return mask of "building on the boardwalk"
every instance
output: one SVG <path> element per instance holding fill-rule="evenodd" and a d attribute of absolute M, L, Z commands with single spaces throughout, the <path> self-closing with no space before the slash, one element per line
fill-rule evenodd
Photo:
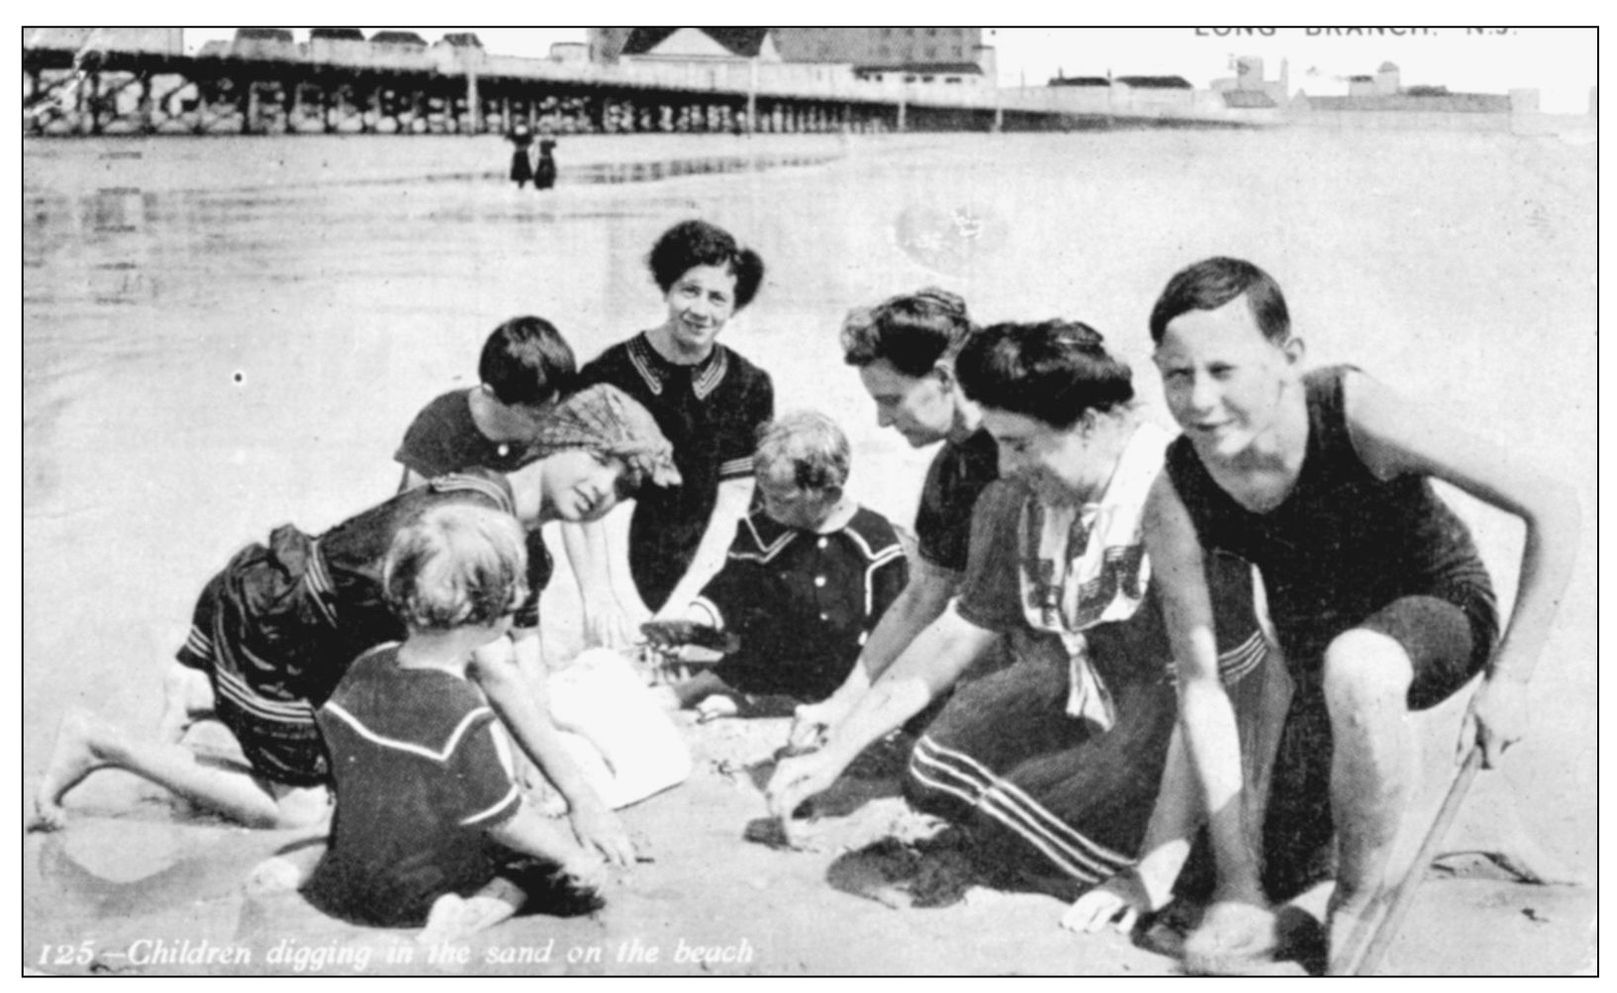
<path fill-rule="evenodd" d="M 587 28 L 589 60 L 600 63 L 654 59 L 681 60 L 755 58 L 761 63 L 816 64 L 848 67 L 854 79 L 915 84 L 992 84 L 995 75 L 994 48 L 984 44 L 982 28 L 952 27 L 809 28 L 805 27 L 748 28 L 618 28 Z"/>
<path fill-rule="evenodd" d="M 984 44 L 982 27 L 898 27 L 830 28 L 787 27 L 773 29 L 783 59 L 788 62 L 846 63 L 852 66 L 855 77 L 878 82 L 901 82 L 913 84 L 993 85 L 995 73 L 994 48 Z"/>
<path fill-rule="evenodd" d="M 837 28 L 788 27 L 774 29 L 783 60 L 798 62 L 846 62 L 858 68 L 872 66 L 935 66 L 977 63 L 983 46 L 983 29 L 968 27 L 893 27 Z"/>
<path fill-rule="evenodd" d="M 1236 76 L 1214 79 L 1210 85 L 1213 91 L 1222 94 L 1226 106 L 1233 108 L 1266 108 L 1284 106 L 1290 97 L 1289 84 L 1289 62 L 1281 59 L 1278 79 L 1265 79 L 1265 62 L 1260 56 L 1247 55 L 1235 59 Z"/>
<path fill-rule="evenodd" d="M 369 40 L 373 45 L 390 47 L 407 50 L 423 50 L 427 48 L 427 42 L 419 34 L 410 31 L 396 30 L 380 30 L 372 34 Z"/>
<path fill-rule="evenodd" d="M 1537 90 L 1514 90 L 1509 95 L 1451 91 L 1444 85 L 1403 85 L 1398 65 L 1384 61 L 1376 73 L 1348 76 L 1346 94 L 1315 95 L 1299 89 L 1288 104 L 1288 118 L 1295 123 L 1325 126 L 1457 130 L 1510 130 L 1516 114 L 1530 114 L 1538 110 Z"/>
<path fill-rule="evenodd" d="M 755 59 L 761 63 L 779 63 L 782 59 L 775 45 L 771 29 L 759 27 L 699 28 L 687 27 L 637 27 L 630 30 L 616 56 L 617 60 L 631 62 L 649 60 L 692 61 Z"/>

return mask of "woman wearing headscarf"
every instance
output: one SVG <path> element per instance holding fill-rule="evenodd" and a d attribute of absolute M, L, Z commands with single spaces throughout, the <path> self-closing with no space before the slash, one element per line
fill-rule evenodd
<path fill-rule="evenodd" d="M 671 447 L 646 409 L 609 385 L 581 391 L 554 409 L 533 443 L 530 462 L 507 475 L 480 468 L 442 476 L 381 503 L 313 537 L 288 524 L 272 530 L 267 543 L 246 546 L 204 588 L 194 612 L 192 629 L 167 680 L 168 700 L 159 742 L 139 741 L 83 709 L 68 712 L 35 801 L 41 827 L 61 826 L 63 795 L 96 768 L 122 768 L 231 818 L 256 826 L 285 827 L 314 823 L 328 814 L 330 769 L 313 713 L 331 694 L 355 658 L 374 645 L 399 639 L 404 633 L 383 598 L 381 564 L 398 529 L 433 506 L 471 503 L 512 515 L 530 530 L 549 520 L 595 521 L 643 485 L 678 485 Z M 547 712 L 535 636 L 531 633 L 514 644 L 507 638 L 479 651 L 469 671 L 513 736 L 569 803 L 573 825 L 581 840 L 621 863 L 633 855 L 622 825 L 567 760 Z M 204 760 L 178 742 L 190 724 L 206 716 L 220 720 L 238 743 L 249 768 L 228 769 Z M 538 586 L 513 612 L 536 623 Z"/>

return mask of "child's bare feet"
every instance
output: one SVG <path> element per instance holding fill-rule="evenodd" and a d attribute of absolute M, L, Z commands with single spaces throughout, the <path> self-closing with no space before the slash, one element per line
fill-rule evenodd
<path fill-rule="evenodd" d="M 1266 907 L 1251 903 L 1235 901 L 1218 901 L 1207 908 L 1198 927 L 1184 941 L 1184 965 L 1187 972 L 1200 975 L 1245 975 L 1271 964 L 1281 944 L 1276 914 Z"/>
<path fill-rule="evenodd" d="M 29 826 L 30 830 L 57 830 L 66 825 L 66 813 L 61 804 L 63 796 L 92 772 L 106 764 L 102 751 L 107 735 L 116 733 L 111 727 L 86 710 L 74 707 L 63 717 L 59 726 L 52 755 L 35 797 L 35 817 Z"/>
<path fill-rule="evenodd" d="M 417 942 L 424 945 L 439 945 L 459 941 L 468 933 L 467 900 L 451 892 L 440 897 L 432 905 L 424 928 L 416 937 Z"/>

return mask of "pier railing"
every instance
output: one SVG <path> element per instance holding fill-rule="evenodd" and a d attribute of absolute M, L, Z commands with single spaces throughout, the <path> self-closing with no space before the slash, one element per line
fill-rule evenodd
<path fill-rule="evenodd" d="M 1185 90 L 1163 95 L 1116 86 L 1096 90 L 1058 87 L 1019 88 L 859 79 L 849 65 L 721 60 L 638 60 L 609 64 L 511 57 L 453 45 L 409 46 L 317 39 L 305 44 L 256 39 L 206 45 L 196 56 L 163 51 L 159 43 L 114 49 L 71 37 L 38 39 L 23 51 L 25 132 L 42 135 L 151 133 L 502 133 L 520 124 L 567 133 L 687 132 L 692 131 L 766 132 L 1062 129 L 1160 124 L 1265 124 L 1276 116 L 1259 111 L 1230 111 L 1215 94 Z"/>

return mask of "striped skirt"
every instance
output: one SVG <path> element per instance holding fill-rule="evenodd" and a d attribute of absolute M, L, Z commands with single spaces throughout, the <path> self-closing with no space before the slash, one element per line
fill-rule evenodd
<path fill-rule="evenodd" d="M 1177 701 L 1165 631 L 1153 603 L 1131 621 L 1092 630 L 1090 652 L 1112 695 L 1116 719 L 1110 731 L 1067 714 L 1068 671 L 1059 643 L 1052 637 L 1035 638 L 1025 631 L 1012 635 L 1017 660 L 1011 667 L 960 688 L 913 749 L 904 790 L 912 805 L 966 827 L 977 851 L 1001 867 L 1035 879 L 1069 898 L 1134 864 L 1157 796 L 1167 748 L 1177 718 Z M 1250 578 L 1213 590 L 1221 673 L 1237 710 L 1244 748 L 1251 738 L 1270 649 L 1253 615 Z"/>

